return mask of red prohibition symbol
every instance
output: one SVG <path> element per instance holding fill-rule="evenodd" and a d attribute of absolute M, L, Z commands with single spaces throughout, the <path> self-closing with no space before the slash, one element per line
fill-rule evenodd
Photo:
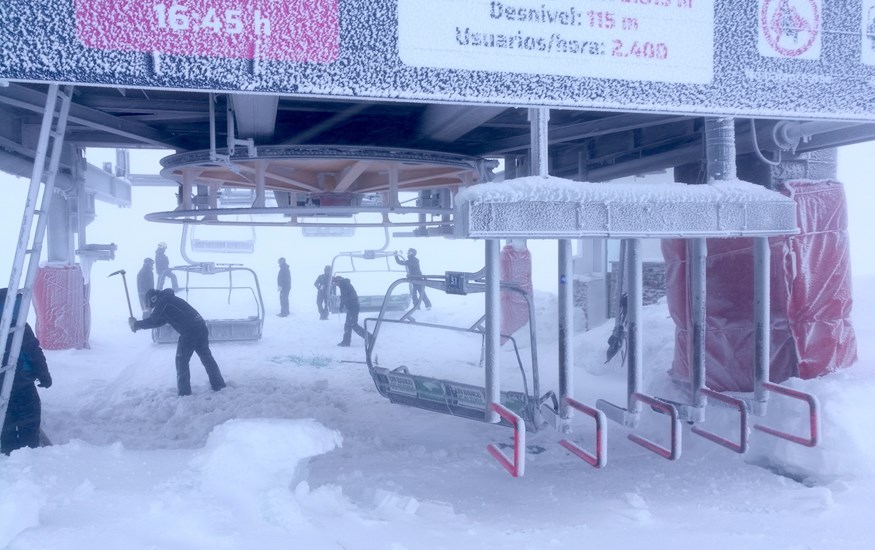
<path fill-rule="evenodd" d="M 814 43 L 820 32 L 821 16 L 818 6 L 814 0 L 764 0 L 761 11 L 759 21 L 763 35 L 768 44 L 778 53 L 787 57 L 797 57 L 808 51 Z"/>

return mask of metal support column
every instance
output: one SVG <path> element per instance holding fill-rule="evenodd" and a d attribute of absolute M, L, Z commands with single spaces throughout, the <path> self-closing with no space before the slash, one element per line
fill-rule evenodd
<path fill-rule="evenodd" d="M 768 399 L 768 392 L 764 386 L 764 382 L 769 382 L 770 360 L 770 251 L 767 237 L 756 237 L 754 241 L 754 306 L 755 322 L 754 397 L 752 405 L 753 413 L 758 416 L 765 416 Z"/>
<path fill-rule="evenodd" d="M 500 404 L 500 325 L 501 311 L 500 288 L 500 242 L 496 239 L 486 239 L 485 244 L 485 261 L 486 277 L 485 304 L 486 310 L 484 344 L 485 348 L 485 382 L 486 404 L 485 421 L 492 423 L 500 422 L 501 416 L 493 409 L 493 404 Z"/>
<path fill-rule="evenodd" d="M 571 410 L 565 398 L 573 398 L 573 333 L 574 329 L 573 318 L 573 306 L 574 282 L 572 260 L 572 244 L 570 240 L 564 239 L 558 241 L 559 284 L 558 295 L 558 333 L 559 391 L 559 400 L 560 406 L 559 413 L 560 419 L 565 423 L 561 431 L 570 430 Z"/>
<path fill-rule="evenodd" d="M 702 238 L 687 240 L 689 289 L 690 295 L 690 334 L 688 346 L 691 365 L 691 402 L 695 418 L 687 418 L 698 422 L 704 421 L 704 409 L 707 403 L 706 398 L 702 391 L 705 387 L 706 353 L 706 284 L 707 241 Z"/>
<path fill-rule="evenodd" d="M 265 194 L 267 163 L 266 161 L 256 161 L 256 180 L 255 197 L 252 206 L 256 208 L 265 208 Z"/>
<path fill-rule="evenodd" d="M 694 409 L 689 413 L 695 417 L 687 419 L 699 422 L 704 421 L 704 410 L 707 405 L 707 398 L 704 392 L 706 376 L 706 303 L 707 286 L 706 279 L 707 244 L 705 239 L 698 238 L 688 241 L 689 271 L 688 270 L 691 310 L 690 315 L 691 329 L 689 355 L 691 363 L 691 403 Z M 736 155 L 734 122 L 732 118 L 705 118 L 705 138 L 707 165 L 707 182 L 711 183 L 736 179 Z"/>
<path fill-rule="evenodd" d="M 546 176 L 548 172 L 548 124 L 550 117 L 549 109 L 545 108 L 530 108 L 528 112 L 528 116 L 530 124 L 531 150 L 531 175 L 539 175 Z"/>
<path fill-rule="evenodd" d="M 627 426 L 634 427 L 638 425 L 641 409 L 641 402 L 634 396 L 641 393 L 643 377 L 643 341 L 642 337 L 643 305 L 643 275 L 640 239 L 628 239 L 626 247 L 626 275 L 628 283 L 628 341 L 627 364 L 627 385 L 628 397 L 626 421 Z"/>

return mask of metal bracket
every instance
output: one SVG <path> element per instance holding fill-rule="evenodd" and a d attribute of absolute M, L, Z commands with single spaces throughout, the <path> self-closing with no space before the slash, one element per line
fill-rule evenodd
<path fill-rule="evenodd" d="M 699 391 L 712 398 L 736 409 L 739 411 L 739 442 L 737 443 L 695 426 L 691 427 L 692 432 L 702 437 L 727 448 L 737 453 L 742 454 L 747 451 L 748 441 L 748 413 L 746 404 L 743 400 L 722 394 L 708 388 L 702 388 Z"/>
<path fill-rule="evenodd" d="M 596 424 L 595 451 L 594 455 L 586 451 L 577 445 L 566 439 L 561 440 L 559 444 L 595 468 L 602 468 L 606 465 L 607 459 L 607 430 L 605 425 L 606 419 L 605 414 L 601 411 L 591 407 L 586 406 L 570 397 L 565 397 L 566 404 L 574 409 L 586 414 L 594 419 Z"/>
<path fill-rule="evenodd" d="M 500 450 L 493 444 L 487 445 L 487 449 L 492 456 L 514 477 L 523 477 L 525 468 L 525 452 L 526 444 L 525 440 L 526 436 L 525 423 L 523 419 L 505 406 L 497 403 L 493 403 L 490 408 L 513 426 L 514 432 L 514 441 L 513 462 Z"/>
<path fill-rule="evenodd" d="M 817 445 L 819 441 L 820 424 L 819 405 L 817 398 L 810 394 L 769 382 L 763 382 L 762 387 L 767 390 L 792 398 L 807 402 L 809 406 L 810 437 L 807 438 L 780 431 L 776 429 L 762 425 L 756 424 L 754 428 L 766 433 L 785 440 L 809 447 L 813 447 Z"/>
<path fill-rule="evenodd" d="M 671 419 L 670 440 L 670 447 L 666 448 L 658 445 L 655 443 L 636 434 L 629 434 L 627 438 L 664 458 L 673 461 L 679 459 L 681 452 L 681 425 L 677 409 L 672 405 L 668 403 L 640 393 L 636 392 L 630 396 L 632 400 L 640 400 L 654 409 L 669 415 Z"/>

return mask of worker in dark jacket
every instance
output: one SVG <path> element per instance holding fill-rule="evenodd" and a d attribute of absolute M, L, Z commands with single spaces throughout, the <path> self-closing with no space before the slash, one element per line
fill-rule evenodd
<path fill-rule="evenodd" d="M 418 259 L 416 249 L 410 248 L 407 252 L 407 260 L 403 259 L 397 251 L 395 255 L 395 262 L 406 267 L 407 278 L 411 279 L 410 286 L 411 295 L 413 300 L 414 308 L 419 309 L 421 302 L 425 304 L 427 310 L 431 310 L 431 303 L 425 292 L 425 285 L 420 282 L 416 282 L 416 279 L 422 279 L 422 273 Z"/>
<path fill-rule="evenodd" d="M 353 331 L 363 338 L 368 339 L 368 335 L 364 328 L 358 324 L 358 319 L 360 307 L 359 300 L 356 292 L 349 279 L 342 277 L 338 275 L 333 278 L 334 285 L 340 290 L 340 305 L 341 311 L 346 311 L 346 317 L 344 327 L 343 339 L 337 346 L 346 347 L 350 346 L 351 340 L 351 334 Z"/>
<path fill-rule="evenodd" d="M 171 289 L 158 290 L 152 289 L 147 292 L 147 298 L 151 306 L 151 312 L 148 318 L 139 321 L 130 316 L 129 323 L 132 331 L 155 328 L 168 324 L 179 333 L 179 337 L 175 359 L 176 365 L 178 395 L 183 396 L 191 394 L 189 362 L 193 353 L 197 353 L 206 371 L 212 390 L 218 391 L 225 387 L 225 382 L 209 347 L 208 329 L 204 320 L 196 310 L 184 300 L 174 295 Z"/>
<path fill-rule="evenodd" d="M 285 258 L 281 257 L 278 261 L 279 266 L 279 270 L 277 278 L 277 285 L 280 298 L 280 302 L 281 310 L 278 316 L 283 317 L 287 317 L 289 314 L 289 295 L 291 288 L 291 279 L 290 270 Z"/>
<path fill-rule="evenodd" d="M 12 384 L 0 441 L 0 452 L 7 455 L 13 451 L 25 447 L 37 448 L 40 443 L 41 403 L 34 381 L 38 381 L 38 387 L 49 388 L 52 383 L 45 356 L 30 325 L 26 323 L 25 329 Z M 5 366 L 9 358 L 13 336 L 10 331 L 2 361 Z M 21 298 L 20 293 L 16 299 L 11 327 L 15 325 Z M 2 288 L 0 292 L 0 315 L 2 313 L 8 289 Z M 0 386 L 5 382 L 3 372 L 0 376 Z"/>
<path fill-rule="evenodd" d="M 144 318 L 146 316 L 146 312 L 150 309 L 146 296 L 146 292 L 151 289 L 155 288 L 155 281 L 153 269 L 154 260 L 148 257 L 144 259 L 143 264 L 137 275 L 137 287 L 139 299 Z"/>
<path fill-rule="evenodd" d="M 329 299 L 329 291 L 331 284 L 331 266 L 324 266 L 324 272 L 316 278 L 314 285 L 317 290 L 317 307 L 320 315 L 320 319 L 324 320 L 328 319 L 329 311 L 328 301 Z"/>
<path fill-rule="evenodd" d="M 162 289 L 163 287 L 165 278 L 169 278 L 171 281 L 173 291 L 177 292 L 179 287 L 177 278 L 170 267 L 169 259 L 166 254 L 167 244 L 164 242 L 159 242 L 155 252 L 155 267 L 157 275 L 157 289 Z"/>

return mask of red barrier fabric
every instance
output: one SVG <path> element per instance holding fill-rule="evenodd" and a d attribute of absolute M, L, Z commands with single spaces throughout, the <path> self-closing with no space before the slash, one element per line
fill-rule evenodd
<path fill-rule="evenodd" d="M 34 305 L 37 319 L 36 326 L 36 334 L 42 348 L 51 350 L 76 349 L 87 347 L 88 306 L 85 297 L 84 277 L 78 264 L 72 265 L 46 265 L 39 268 L 34 287 Z"/>
<path fill-rule="evenodd" d="M 781 382 L 791 377 L 812 378 L 852 365 L 856 360 L 856 340 L 850 317 L 852 303 L 846 204 L 841 184 L 830 180 L 787 182 L 783 192 L 796 200 L 800 235 L 770 238 L 771 344 L 770 381 Z M 707 239 L 706 385 L 717 391 L 752 391 L 754 362 L 753 239 Z M 690 381 L 689 346 L 690 327 L 687 270 L 688 261 L 686 240 L 664 240 L 662 246 L 666 267 L 666 291 L 669 310 L 676 327 L 675 350 L 671 374 L 677 380 Z"/>
<path fill-rule="evenodd" d="M 531 297 L 533 293 L 532 278 L 532 261 L 530 251 L 526 248 L 509 244 L 502 249 L 500 256 L 501 272 L 501 281 L 517 283 Z M 501 291 L 501 334 L 510 336 L 528 323 L 529 317 L 528 305 L 525 298 L 520 293 L 509 291 Z M 506 339 L 502 337 L 502 345 Z"/>
<path fill-rule="evenodd" d="M 795 274 L 789 281 L 790 300 L 788 304 L 788 313 L 799 359 L 798 374 L 804 380 L 853 365 L 857 359 L 856 335 L 851 321 L 852 301 L 852 284 L 846 199 L 842 185 L 837 181 L 807 182 L 786 183 L 788 194 L 798 203 L 798 218 L 801 234 L 790 239 L 790 252 L 795 261 Z"/>

